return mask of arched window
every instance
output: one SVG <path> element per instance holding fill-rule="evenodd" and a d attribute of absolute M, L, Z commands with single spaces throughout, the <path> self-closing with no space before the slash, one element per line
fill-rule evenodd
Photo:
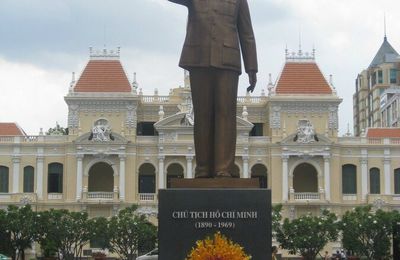
<path fill-rule="evenodd" d="M 343 194 L 356 194 L 357 192 L 357 167 L 351 164 L 347 164 L 342 166 L 342 190 Z"/>
<path fill-rule="evenodd" d="M 394 170 L 394 193 L 396 194 L 400 194 L 400 168 L 398 168 Z"/>
<path fill-rule="evenodd" d="M 23 185 L 23 192 L 26 193 L 30 193 L 34 192 L 34 168 L 31 166 L 27 166 L 25 167 L 24 168 Z"/>
<path fill-rule="evenodd" d="M 139 177 L 138 175 L 139 181 L 139 193 L 155 193 L 156 188 L 155 179 L 156 174 L 155 173 L 155 168 L 152 164 L 146 163 L 142 165 L 141 165 L 139 169 Z"/>
<path fill-rule="evenodd" d="M 91 167 L 89 171 L 88 184 L 88 192 L 113 192 L 114 186 L 114 171 L 112 167 L 109 163 L 103 162 L 98 162 L 91 166 Z"/>
<path fill-rule="evenodd" d="M 298 165 L 294 168 L 293 175 L 293 187 L 295 192 L 298 193 L 317 193 L 318 191 L 318 173 L 316 168 L 312 165 L 308 163 L 302 163 Z"/>
<path fill-rule="evenodd" d="M 370 171 L 370 194 L 380 194 L 380 170 L 377 168 L 371 168 Z"/>
<path fill-rule="evenodd" d="M 0 166 L 0 193 L 8 193 L 9 191 L 9 168 L 4 166 Z"/>
<path fill-rule="evenodd" d="M 255 164 L 251 169 L 251 178 L 258 178 L 259 180 L 260 188 L 267 188 L 268 186 L 268 172 L 266 167 L 262 164 Z"/>
<path fill-rule="evenodd" d="M 183 167 L 179 164 L 178 163 L 174 163 L 170 165 L 169 165 L 167 169 L 167 188 L 170 188 L 171 186 L 171 179 L 176 178 L 184 178 L 184 171 Z"/>
<path fill-rule="evenodd" d="M 50 163 L 48 166 L 48 193 L 62 193 L 63 191 L 63 165 L 59 163 Z"/>

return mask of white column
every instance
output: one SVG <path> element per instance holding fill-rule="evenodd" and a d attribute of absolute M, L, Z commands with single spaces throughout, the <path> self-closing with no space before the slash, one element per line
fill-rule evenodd
<path fill-rule="evenodd" d="M 329 196 L 331 195 L 330 192 L 330 156 L 324 156 L 324 181 L 325 195 L 325 199 L 328 201 L 330 201 L 331 197 Z"/>
<path fill-rule="evenodd" d="M 125 199 L 125 162 L 126 156 L 124 155 L 119 155 L 120 162 L 119 177 L 119 196 L 121 201 L 124 201 Z"/>
<path fill-rule="evenodd" d="M 159 161 L 159 168 L 158 166 L 159 175 L 158 173 L 159 178 L 158 182 L 159 186 L 159 189 L 165 189 L 165 184 L 164 167 L 164 162 L 165 156 L 160 156 L 158 157 Z"/>
<path fill-rule="evenodd" d="M 248 164 L 249 157 L 246 155 L 242 157 L 243 163 L 243 178 L 250 178 L 249 173 L 249 162 Z"/>
<path fill-rule="evenodd" d="M 38 156 L 36 160 L 36 168 L 37 174 L 36 187 L 36 191 L 38 198 L 38 199 L 42 200 L 43 198 L 43 182 L 44 168 L 43 163 L 44 165 L 44 157 L 42 156 Z"/>
<path fill-rule="evenodd" d="M 193 177 L 193 156 L 186 156 L 187 164 L 187 178 L 192 179 Z"/>
<path fill-rule="evenodd" d="M 19 183 L 20 165 L 20 158 L 19 156 L 15 156 L 12 158 L 13 164 L 13 193 L 19 193 Z"/>
<path fill-rule="evenodd" d="M 76 157 L 77 159 L 77 167 L 76 192 L 76 200 L 79 201 L 82 197 L 82 191 L 83 173 L 83 159 L 84 155 L 80 154 L 79 153 Z"/>
<path fill-rule="evenodd" d="M 391 175 L 391 166 L 390 151 L 389 149 L 385 149 L 384 154 L 385 152 L 385 157 L 383 161 L 384 163 L 384 187 L 385 195 L 389 195 L 392 194 L 391 191 L 392 176 Z"/>
<path fill-rule="evenodd" d="M 364 202 L 366 199 L 366 198 L 368 191 L 368 160 L 367 158 L 363 158 L 360 160 L 361 164 L 361 198 Z"/>
<path fill-rule="evenodd" d="M 289 156 L 287 155 L 282 155 L 282 200 L 283 202 L 287 202 L 288 200 L 288 174 L 289 176 L 288 167 L 288 162 Z"/>

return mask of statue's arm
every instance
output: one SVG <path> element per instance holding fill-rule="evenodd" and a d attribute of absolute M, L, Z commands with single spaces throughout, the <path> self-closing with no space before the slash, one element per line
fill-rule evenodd
<path fill-rule="evenodd" d="M 191 0 L 168 0 L 168 1 L 179 4 L 187 6 L 193 1 Z"/>
<path fill-rule="evenodd" d="M 258 71 L 257 54 L 256 49 L 256 45 L 250 14 L 249 8 L 247 0 L 239 0 L 239 9 L 237 25 L 244 64 L 246 73 L 249 75 L 249 81 L 250 85 L 247 89 L 248 92 L 253 92 L 257 81 L 257 77 L 256 75 Z"/>

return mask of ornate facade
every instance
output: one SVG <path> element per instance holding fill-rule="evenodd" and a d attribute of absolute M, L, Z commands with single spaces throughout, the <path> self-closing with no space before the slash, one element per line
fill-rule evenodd
<path fill-rule="evenodd" d="M 31 204 L 38 210 L 53 208 L 66 208 L 77 211 L 86 210 L 92 216 L 109 216 L 128 204 L 137 203 L 144 214 L 155 217 L 157 213 L 157 190 L 169 187 L 170 178 L 193 178 L 195 163 L 192 130 L 194 120 L 191 114 L 190 88 L 186 75 L 184 87 L 173 89 L 168 96 L 145 96 L 138 88 L 137 82 L 129 83 L 119 59 L 119 52 L 92 52 L 89 62 L 78 80 L 72 82 L 65 100 L 68 107 L 68 135 L 47 135 L 29 136 L 20 131 L 5 131 L 7 124 L 0 124 L 0 208 L 10 204 Z M 360 137 L 338 137 L 338 108 L 341 101 L 332 85 L 326 80 L 315 61 L 314 53 L 287 53 L 284 67 L 275 84 L 270 81 L 267 95 L 238 97 L 237 110 L 237 139 L 235 176 L 243 178 L 260 178 L 260 185 L 272 189 L 272 203 L 283 203 L 285 216 L 295 217 L 306 212 L 318 212 L 326 207 L 339 214 L 358 205 L 369 203 L 377 207 L 400 208 L 400 136 L 397 132 L 367 131 Z"/>

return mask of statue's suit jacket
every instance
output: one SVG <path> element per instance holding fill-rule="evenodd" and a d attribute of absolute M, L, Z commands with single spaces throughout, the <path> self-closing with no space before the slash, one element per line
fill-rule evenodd
<path fill-rule="evenodd" d="M 233 70 L 241 73 L 241 69 L 240 46 L 241 48 L 246 72 L 258 72 L 257 61 L 256 47 L 247 0 L 168 0 L 182 5 L 187 6 L 189 11 L 187 27 L 187 33 L 183 48 L 179 65 L 183 68 L 190 70 L 193 67 L 212 67 Z"/>

